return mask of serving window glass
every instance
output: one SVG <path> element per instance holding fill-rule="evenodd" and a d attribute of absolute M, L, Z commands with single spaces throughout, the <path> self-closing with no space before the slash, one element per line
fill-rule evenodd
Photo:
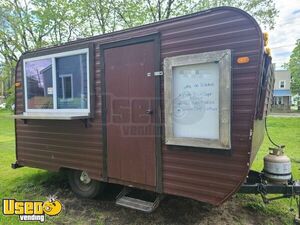
<path fill-rule="evenodd" d="M 25 107 L 25 113 L 29 114 L 36 113 L 47 115 L 52 115 L 56 113 L 75 113 L 78 115 L 89 115 L 90 111 L 90 88 L 89 57 L 89 48 L 77 50 L 31 58 L 23 59 Z"/>

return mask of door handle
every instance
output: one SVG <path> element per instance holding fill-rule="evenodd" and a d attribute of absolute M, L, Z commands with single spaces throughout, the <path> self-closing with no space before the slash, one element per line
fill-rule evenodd
<path fill-rule="evenodd" d="M 153 114 L 153 110 L 149 109 L 147 109 L 145 113 L 148 114 Z"/>

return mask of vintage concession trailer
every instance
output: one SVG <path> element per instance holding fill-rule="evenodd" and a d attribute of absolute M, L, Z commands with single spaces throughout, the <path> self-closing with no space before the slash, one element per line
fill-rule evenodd
<path fill-rule="evenodd" d="M 130 29 L 78 40 L 52 47 L 41 49 L 23 54 L 20 59 L 16 69 L 16 154 L 17 160 L 13 167 L 29 166 L 53 171 L 68 170 L 70 175 L 69 179 L 74 191 L 83 196 L 94 196 L 104 182 L 121 184 L 125 186 L 152 191 L 157 193 L 183 196 L 216 205 L 221 204 L 237 191 L 245 180 L 264 135 L 264 117 L 267 111 L 272 85 L 272 71 L 270 59 L 264 52 L 264 40 L 260 27 L 250 15 L 236 8 L 221 7 L 189 15 L 158 22 Z"/>

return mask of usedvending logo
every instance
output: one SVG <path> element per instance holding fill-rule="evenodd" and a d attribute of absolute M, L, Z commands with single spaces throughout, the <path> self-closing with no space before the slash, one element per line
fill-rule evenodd
<path fill-rule="evenodd" d="M 53 196 L 51 196 L 46 200 L 48 201 L 18 201 L 14 199 L 3 199 L 2 202 L 3 215 L 8 216 L 18 215 L 21 222 L 22 221 L 36 221 L 43 222 L 45 221 L 45 217 L 46 215 L 51 216 L 57 216 L 62 210 L 62 203 Z"/>

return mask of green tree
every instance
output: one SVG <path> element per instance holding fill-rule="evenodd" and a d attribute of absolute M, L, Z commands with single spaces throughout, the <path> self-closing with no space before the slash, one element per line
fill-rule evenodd
<path fill-rule="evenodd" d="M 274 19 L 278 13 L 273 0 L 204 0 L 202 1 L 196 0 L 95 0 L 6 0 L 0 2 L 0 64 L 2 64 L 1 77 L 2 81 L 6 79 L 12 81 L 17 60 L 22 53 L 46 46 L 59 44 L 80 38 L 111 32 L 144 24 L 158 21 L 214 7 L 229 5 L 240 8 L 248 12 L 255 17 L 260 24 L 271 29 L 274 28 Z"/>
<path fill-rule="evenodd" d="M 83 36 L 99 34 L 103 34 L 108 32 L 112 32 L 116 30 L 117 22 L 117 14 L 114 8 L 113 0 L 83 0 L 79 0 L 77 5 L 80 12 L 79 12 L 82 23 L 81 30 L 86 31 L 81 35 Z"/>
<path fill-rule="evenodd" d="M 264 1 L 266 0 L 205 0 L 201 1 L 197 0 L 146 0 L 142 1 L 134 0 L 115 0 L 114 3 L 115 9 L 126 27 L 129 27 L 146 23 L 153 22 L 173 17 L 187 14 L 211 8 L 223 6 L 231 6 L 243 9 L 252 15 L 265 28 L 273 29 L 275 24 L 274 18 L 277 16 L 279 11 L 276 8 L 273 0 Z"/>
<path fill-rule="evenodd" d="M 291 74 L 291 90 L 293 94 L 297 94 L 300 95 L 300 39 L 298 39 L 296 43 L 296 46 L 293 50 L 288 63 L 284 65 L 286 69 L 287 67 Z"/>
<path fill-rule="evenodd" d="M 63 42 L 68 41 L 75 37 L 75 28 L 79 27 L 79 22 L 75 21 L 72 8 L 73 5 L 67 3 L 63 0 L 56 0 L 52 1 L 42 0 L 8 0 L 0 2 L 0 65 L 2 63 L 1 78 L 8 87 L 5 87 L 9 94 L 8 99 L 13 99 L 13 82 L 15 66 L 21 54 L 27 51 L 43 47 L 48 45 L 59 44 Z"/>
<path fill-rule="evenodd" d="M 275 17 L 277 17 L 279 12 L 276 8 L 275 2 L 272 0 L 204 0 L 206 1 L 201 1 L 198 3 L 194 3 L 194 10 L 197 10 L 196 11 L 210 8 L 214 7 L 225 6 L 230 6 L 242 9 L 252 15 L 258 22 L 260 24 L 265 28 L 274 29 L 275 23 Z"/>

